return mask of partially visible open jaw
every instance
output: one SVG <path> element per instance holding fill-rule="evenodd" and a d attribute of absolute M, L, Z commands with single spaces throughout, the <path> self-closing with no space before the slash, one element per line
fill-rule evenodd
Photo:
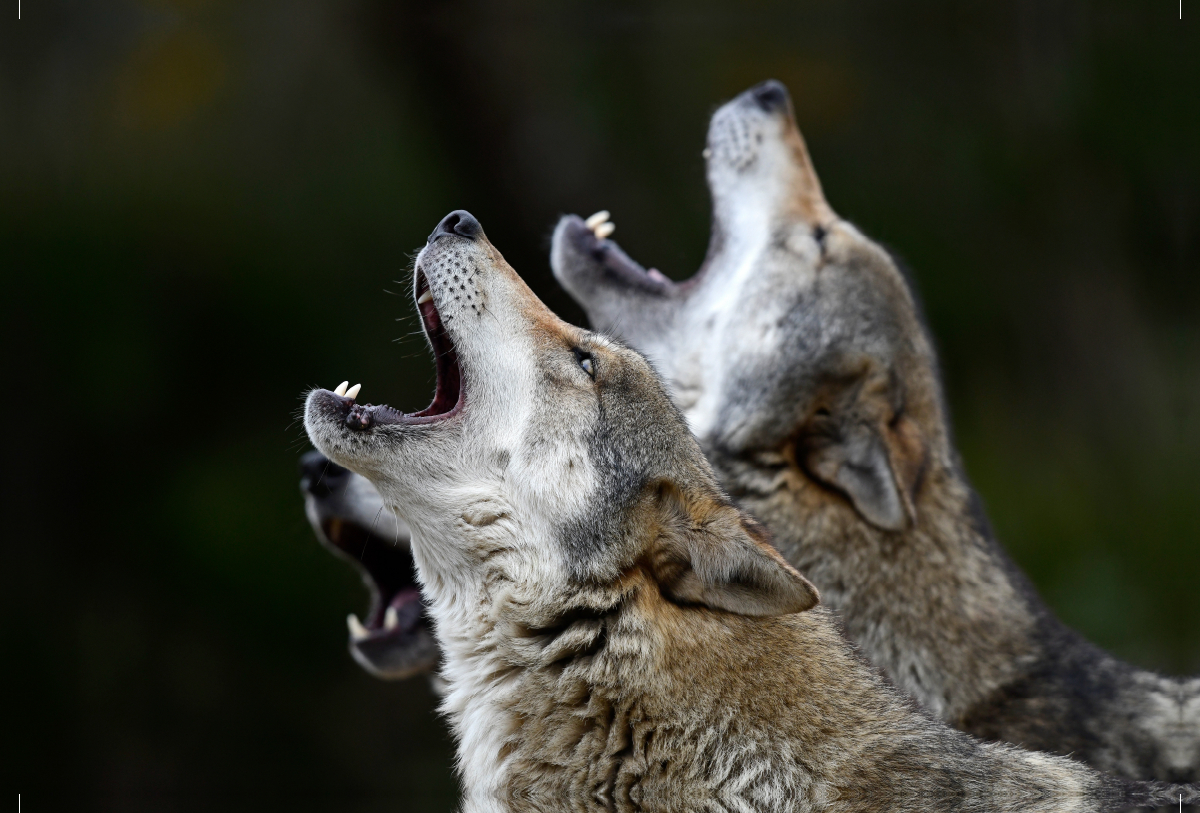
<path fill-rule="evenodd" d="M 571 248 L 580 255 L 590 257 L 608 278 L 605 282 L 615 282 L 625 287 L 632 287 L 649 294 L 666 295 L 678 286 L 655 268 L 646 269 L 626 254 L 616 243 L 609 239 L 615 229 L 607 211 L 600 211 L 585 219 L 572 215 L 564 218 L 560 227 L 563 237 L 571 244 Z"/>
<path fill-rule="evenodd" d="M 376 675 L 389 678 L 400 678 L 433 668 L 437 661 L 437 648 L 415 576 L 411 551 L 379 536 L 353 521 L 329 517 L 322 524 L 322 533 L 330 543 L 356 564 L 370 593 L 370 606 L 363 622 L 353 612 L 347 616 L 351 653 L 360 664 Z"/>
<path fill-rule="evenodd" d="M 356 661 L 372 674 L 387 679 L 399 679 L 435 669 L 440 655 L 415 576 L 415 569 L 406 527 L 383 513 L 387 510 L 369 482 L 330 461 L 320 453 L 312 450 L 301 459 L 301 489 L 305 494 L 307 515 L 320 541 L 339 557 L 351 563 L 360 574 L 371 598 L 364 621 L 352 613 L 347 619 L 350 635 L 349 648 Z M 383 529 L 390 528 L 394 537 Z"/>

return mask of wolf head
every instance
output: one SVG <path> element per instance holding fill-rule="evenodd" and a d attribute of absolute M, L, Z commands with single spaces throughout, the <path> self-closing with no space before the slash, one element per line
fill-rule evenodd
<path fill-rule="evenodd" d="M 803 498 L 790 503 L 810 518 L 814 511 L 840 513 L 844 522 L 859 518 L 884 531 L 902 531 L 915 521 L 923 478 L 932 459 L 948 454 L 934 356 L 906 283 L 888 254 L 835 214 L 825 199 L 782 84 L 769 80 L 720 107 L 712 119 L 705 153 L 714 214 L 711 247 L 698 275 L 677 285 L 655 271 L 647 272 L 576 216 L 563 217 L 554 234 L 551 265 L 558 280 L 583 306 L 596 329 L 614 334 L 646 354 L 668 381 L 690 425 L 717 467 L 738 467 L 737 488 L 766 495 L 783 488 Z"/>
<path fill-rule="evenodd" d="M 412 529 L 413 551 L 424 587 L 435 607 L 482 601 L 480 590 L 493 595 L 503 587 L 508 607 L 519 607 L 528 624 L 548 623 L 564 611 L 563 596 L 580 595 L 592 587 L 617 585 L 633 568 L 647 571 L 669 599 L 745 614 L 770 615 L 805 610 L 817 602 L 816 590 L 777 555 L 756 525 L 732 506 L 719 489 L 693 437 L 644 358 L 623 345 L 560 321 L 531 293 L 466 211 L 449 214 L 431 235 L 415 264 L 414 293 L 439 376 L 432 404 L 410 415 L 388 406 L 365 405 L 337 392 L 316 389 L 306 399 L 305 426 L 313 443 L 334 462 L 367 477 Z M 438 620 L 438 636 L 443 642 L 457 632 Z"/>
<path fill-rule="evenodd" d="M 399 679 L 432 671 L 438 662 L 438 651 L 417 584 L 408 527 L 388 508 L 369 481 L 336 464 L 317 451 L 310 451 L 300 459 L 301 489 L 305 497 L 305 513 L 319 541 L 334 554 L 355 566 L 369 592 L 370 604 L 363 622 L 354 613 L 347 617 L 351 657 L 370 673 L 383 679 Z"/>

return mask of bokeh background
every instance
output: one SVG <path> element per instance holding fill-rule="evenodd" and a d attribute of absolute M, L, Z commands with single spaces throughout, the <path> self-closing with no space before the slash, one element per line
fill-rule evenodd
<path fill-rule="evenodd" d="M 451 810 L 456 798 L 451 742 L 424 680 L 387 685 L 364 674 L 345 653 L 345 614 L 366 604 L 356 576 L 318 547 L 303 518 L 295 462 L 307 445 L 295 415 L 306 387 L 363 381 L 365 398 L 414 409 L 428 400 L 434 378 L 404 282 L 410 258 L 445 212 L 466 207 L 547 304 L 576 322 L 582 314 L 555 286 L 547 265 L 548 234 L 559 213 L 611 209 L 624 248 L 675 278 L 696 270 L 706 247 L 709 211 L 701 154 L 708 116 L 722 100 L 769 76 L 786 82 L 832 206 L 893 249 L 912 269 L 941 349 L 960 450 L 1004 542 L 1064 619 L 1125 659 L 1173 673 L 1200 673 L 1200 48 L 1193 2 L 1154 1 L 852 2 L 439 3 L 362 0 L 87 2 L 29 0 L 0 20 L 0 259 L 6 380 L 3 606 L 6 772 L 30 809 L 183 810 Z"/>

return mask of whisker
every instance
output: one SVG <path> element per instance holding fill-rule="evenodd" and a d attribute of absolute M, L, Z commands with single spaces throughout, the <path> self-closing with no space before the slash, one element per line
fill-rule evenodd
<path fill-rule="evenodd" d="M 365 551 L 370 538 L 370 534 L 373 533 L 373 529 L 384 507 L 382 504 L 377 512 L 374 520 L 368 530 L 368 534 L 364 541 L 364 545 L 361 553 L 360 554 L 360 562 L 362 562 L 365 555 Z"/>

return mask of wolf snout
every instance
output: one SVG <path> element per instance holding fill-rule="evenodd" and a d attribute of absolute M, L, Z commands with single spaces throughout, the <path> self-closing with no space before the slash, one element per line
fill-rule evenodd
<path fill-rule="evenodd" d="M 442 237 L 455 235 L 471 239 L 475 239 L 482 234 L 482 228 L 477 219 L 465 210 L 455 210 L 442 219 L 428 238 L 427 243 L 432 243 Z"/>
<path fill-rule="evenodd" d="M 789 99 L 788 91 L 784 85 L 776 80 L 767 80 L 749 89 L 749 93 L 762 110 L 769 113 L 786 109 Z"/>
<path fill-rule="evenodd" d="M 307 493 L 315 497 L 321 497 L 328 496 L 334 489 L 343 484 L 350 475 L 350 471 L 334 463 L 318 451 L 312 450 L 301 457 L 299 465 L 301 476 L 301 488 Z"/>

